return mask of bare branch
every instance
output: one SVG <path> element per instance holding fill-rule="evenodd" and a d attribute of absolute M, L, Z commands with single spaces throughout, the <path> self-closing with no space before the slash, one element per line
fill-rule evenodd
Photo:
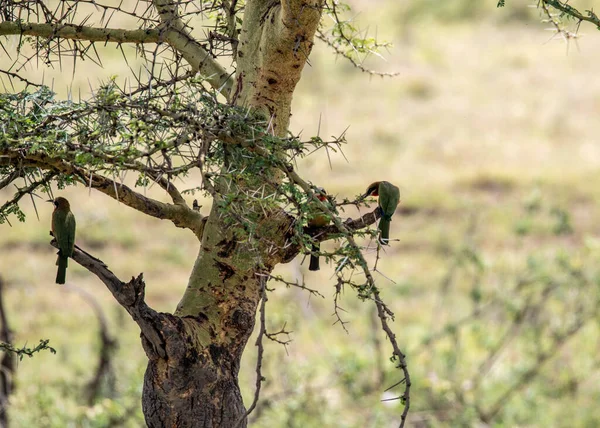
<path fill-rule="evenodd" d="M 377 207 L 376 209 L 356 219 L 348 218 L 343 224 L 349 232 L 354 232 L 365 228 L 376 223 L 379 218 L 381 218 L 381 212 Z M 315 229 L 316 228 L 307 228 L 306 232 L 317 241 L 321 242 L 343 236 L 335 224 Z"/>
<path fill-rule="evenodd" d="M 9 174 L 2 180 L 0 180 L 0 189 L 2 189 L 9 185 L 11 183 L 18 178 L 21 177 L 21 170 L 17 168 L 15 168 L 15 170 Z"/>
<path fill-rule="evenodd" d="M 404 392 L 401 397 L 399 397 L 403 405 L 403 410 L 401 418 L 400 428 L 404 427 L 410 406 L 410 392 L 411 384 L 410 375 L 408 370 L 405 356 L 401 351 L 398 345 L 394 334 L 389 326 L 387 320 L 389 316 L 388 314 L 389 310 L 385 306 L 380 298 L 379 292 L 376 288 L 373 293 L 373 294 L 378 316 L 380 320 L 382 328 L 385 332 L 389 341 L 392 345 L 393 351 L 393 359 L 397 360 L 399 368 L 402 370 L 404 377 L 398 384 L 404 383 Z"/>
<path fill-rule="evenodd" d="M 293 282 L 284 280 L 281 275 L 277 275 L 277 276 L 269 274 L 256 274 L 259 276 L 264 276 L 270 279 L 275 281 L 280 282 L 286 285 L 286 287 L 295 287 L 309 292 L 310 295 L 315 295 L 319 297 L 324 298 L 324 297 L 318 290 L 312 289 L 306 286 L 304 280 L 301 284 L 297 281 Z"/>
<path fill-rule="evenodd" d="M 364 66 L 362 62 L 358 62 L 355 58 L 342 49 L 325 35 L 321 30 L 317 30 L 315 36 L 335 51 L 335 53 L 341 56 L 350 62 L 353 66 L 357 68 L 361 71 L 368 74 L 373 76 L 388 77 L 395 77 L 401 74 L 398 72 L 380 72 L 372 70 Z"/>
<path fill-rule="evenodd" d="M 12 79 L 16 79 L 26 84 L 26 87 L 32 86 L 33 87 L 41 88 L 43 86 L 40 84 L 38 84 L 27 79 L 23 77 L 16 73 L 11 72 L 4 70 L 0 70 L 0 72 L 8 77 L 10 83 L 12 84 Z"/>
<path fill-rule="evenodd" d="M 2 22 L 0 25 L 0 36 L 15 35 L 26 35 L 50 39 L 59 38 L 74 40 L 82 40 L 94 42 L 129 43 L 141 44 L 142 43 L 156 43 L 160 41 L 161 32 L 156 29 L 139 29 L 135 30 L 119 29 L 114 29 L 98 27 L 90 27 L 77 25 L 48 23 L 40 24 L 36 23 Z"/>
<path fill-rule="evenodd" d="M 370 270 L 361 252 L 357 251 L 357 261 L 366 278 L 365 285 L 370 289 L 375 303 L 383 331 L 384 330 L 393 349 L 393 357 L 398 363 L 397 367 L 401 369 L 404 375 L 404 379 L 399 383 L 404 383 L 404 393 L 400 398 L 403 405 L 403 412 L 401 416 L 400 428 L 404 427 L 410 406 L 410 391 L 411 383 L 405 356 L 401 351 L 398 345 L 394 334 L 388 324 L 388 318 L 393 318 L 393 312 L 383 303 Z M 306 193 L 323 212 L 329 214 L 335 227 L 344 237 L 353 248 L 359 249 L 351 231 L 346 224 L 341 222 L 327 206 L 327 205 L 317 198 L 310 184 L 303 180 L 293 169 L 290 165 L 284 165 L 282 169 L 289 179 L 303 189 Z M 374 221 L 377 217 L 378 208 L 368 217 Z M 358 224 L 362 223 L 363 218 L 361 218 Z"/>
<path fill-rule="evenodd" d="M 14 204 L 18 203 L 22 197 L 28 194 L 32 194 L 37 188 L 41 186 L 45 186 L 54 178 L 59 174 L 53 171 L 50 171 L 42 176 L 39 180 L 34 181 L 22 188 L 17 187 L 17 191 L 13 198 L 4 203 L 0 208 L 0 214 L 7 208 Z M 9 179 L 12 177 L 17 177 L 21 174 L 19 173 L 14 173 L 7 177 L 6 184 L 8 184 Z M 1 155 L 0 157 L 0 165 L 1 163 Z M 4 187 L 0 187 L 0 189 Z"/>
<path fill-rule="evenodd" d="M 347 312 L 340 305 L 339 307 L 338 301 L 341 295 L 343 288 L 343 283 L 342 279 L 338 277 L 338 282 L 336 283 L 334 297 L 334 314 L 332 314 L 336 317 L 336 321 L 332 324 L 334 325 L 340 323 L 346 334 L 350 333 L 346 327 L 347 322 L 341 318 L 340 311 Z"/>
<path fill-rule="evenodd" d="M 0 35 L 25 35 L 50 39 L 64 39 L 78 41 L 113 43 L 126 43 L 141 44 L 165 42 L 182 55 L 185 60 L 191 65 L 194 71 L 200 72 L 213 87 L 221 92 L 225 97 L 229 96 L 233 81 L 232 74 L 223 68 L 200 43 L 191 36 L 176 12 L 176 6 L 171 2 L 164 0 L 156 0 L 155 4 L 159 11 L 163 23 L 162 27 L 135 30 L 94 27 L 59 22 L 35 23 L 13 22 L 9 21 L 0 23 Z"/>
<path fill-rule="evenodd" d="M 559 0 L 541 0 L 542 6 L 548 5 L 553 7 L 558 10 L 580 21 L 586 21 L 591 23 L 600 29 L 600 17 L 591 10 L 587 10 L 585 15 L 580 12 L 575 8 L 566 3 Z"/>
<path fill-rule="evenodd" d="M 559 18 L 557 18 L 557 14 L 553 14 L 550 10 L 546 2 L 542 2 L 541 7 L 548 18 L 547 21 L 552 24 L 557 35 L 561 35 L 566 42 L 570 40 L 578 38 L 578 34 L 570 31 L 563 26 Z"/>
<path fill-rule="evenodd" d="M 263 337 L 266 333 L 266 321 L 265 308 L 268 298 L 266 292 L 266 282 L 267 280 L 265 275 L 260 275 L 260 292 L 261 296 L 260 309 L 260 329 L 255 344 L 258 347 L 256 369 L 256 378 L 254 398 L 249 408 L 236 424 L 236 428 L 242 426 L 243 423 L 255 408 L 259 399 L 262 382 L 265 380 L 262 374 L 262 366 L 264 350 L 264 346 L 262 341 Z"/>
<path fill-rule="evenodd" d="M 160 327 L 160 315 L 146 304 L 144 299 L 145 295 L 145 285 L 142 274 L 126 283 L 122 282 L 119 278 L 115 276 L 101 260 L 92 256 L 78 247 L 75 247 L 72 257 L 76 262 L 98 277 L 107 287 L 117 301 L 131 316 L 134 321 L 140 326 L 142 334 L 147 341 L 152 345 L 155 352 L 162 358 L 166 357 L 165 343 L 165 339 L 162 335 Z M 58 248 L 56 240 L 52 240 L 51 245 Z"/>
<path fill-rule="evenodd" d="M 232 73 L 227 72 L 210 54 L 204 47 L 190 35 L 179 15 L 177 9 L 177 3 L 170 0 L 153 0 L 165 29 L 164 35 L 166 42 L 182 55 L 184 59 L 208 81 L 212 87 L 220 92 L 227 98 L 229 98 L 233 84 Z"/>

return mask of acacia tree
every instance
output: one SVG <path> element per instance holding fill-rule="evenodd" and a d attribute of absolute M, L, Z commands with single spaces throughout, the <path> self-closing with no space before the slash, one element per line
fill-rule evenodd
<path fill-rule="evenodd" d="M 51 8 L 40 0 L 2 2 L 0 35 L 17 37 L 16 49 L 4 43 L 5 53 L 14 55 L 14 63 L 0 72 L 11 81 L 26 83 L 26 90 L 1 95 L 0 104 L 2 135 L 0 142 L 0 189 L 21 178 L 25 184 L 0 209 L 0 221 L 10 221 L 10 215 L 26 218 L 18 204 L 23 196 L 77 183 L 95 189 L 132 208 L 191 231 L 201 244 L 186 290 L 173 314 L 158 313 L 144 302 L 145 283 L 141 274 L 128 282 L 120 281 L 101 260 L 76 247 L 72 259 L 100 278 L 141 329 L 141 341 L 148 360 L 141 403 L 148 427 L 246 426 L 246 417 L 256 403 L 262 380 L 259 357 L 255 398 L 247 412 L 237 383 L 240 361 L 260 307 L 259 340 L 268 335 L 263 321 L 268 279 L 283 280 L 271 274 L 275 266 L 311 250 L 317 242 L 334 239 L 340 242 L 336 251 L 320 254 L 336 262 L 336 291 L 348 286 L 356 290 L 360 298 L 374 302 L 382 325 L 393 349 L 392 359 L 402 371 L 403 425 L 408 411 L 410 381 L 406 363 L 387 321 L 394 316 L 381 299 L 368 266 L 353 236 L 374 234 L 367 228 L 381 216 L 379 210 L 342 222 L 339 211 L 346 204 L 361 204 L 360 197 L 354 201 L 318 200 L 316 186 L 296 174 L 292 162 L 314 148 L 338 149 L 343 137 L 328 142 L 316 137 L 304 142 L 288 133 L 292 96 L 311 51 L 316 34 L 338 52 L 352 59 L 347 47 L 364 53 L 379 46 L 375 41 L 356 38 L 356 29 L 340 19 L 340 5 L 323 0 L 247 1 L 228 0 L 199 2 L 156 0 L 131 6 L 104 4 L 91 0 L 59 1 Z M 21 76 L 22 68 L 34 58 L 49 66 L 68 57 L 102 62 L 96 48 L 97 43 L 118 45 L 127 59 L 123 46 L 134 45 L 150 76 L 120 87 L 114 79 L 102 84 L 87 101 L 58 100 L 48 88 Z M 213 198 L 209 215 L 203 215 L 196 203 L 190 207 L 182 194 L 200 191 Z M 152 199 L 135 189 L 155 182 L 170 196 L 171 204 Z M 111 19 L 119 15 L 138 19 L 137 29 L 112 28 Z M 306 223 L 317 210 L 330 218 L 331 226 L 310 229 Z M 203 177 L 200 185 L 181 191 L 176 187 L 195 169 Z M 126 186 L 121 179 L 126 172 L 136 174 L 136 187 Z M 334 28 L 328 29 L 322 25 L 322 14 L 333 16 Z M 229 57 L 232 66 L 226 69 L 217 57 Z M 364 273 L 358 281 L 351 273 L 356 269 Z M 93 13 L 101 19 L 92 23 Z M 200 29 L 212 26 L 204 35 Z"/>
<path fill-rule="evenodd" d="M 380 47 L 375 40 L 360 38 L 354 26 L 340 17 L 346 7 L 333 0 L 221 0 L 217 1 L 155 0 L 128 5 L 84 0 L 57 0 L 51 7 L 41 0 L 4 1 L 0 7 L 0 35 L 16 37 L 16 48 L 3 42 L 2 49 L 15 60 L 0 71 L 9 81 L 26 85 L 28 90 L 0 96 L 0 189 L 19 179 L 24 183 L 15 196 L 0 207 L 0 222 L 9 221 L 11 214 L 25 220 L 18 202 L 26 195 L 77 184 L 95 189 L 136 210 L 192 231 L 201 245 L 186 290 L 173 314 L 158 313 L 144 302 L 145 283 L 141 274 L 128 282 L 120 281 L 101 260 L 78 248 L 72 258 L 98 277 L 141 328 L 141 341 L 148 360 L 141 405 L 149 427 L 247 426 L 246 417 L 256 403 L 261 383 L 259 346 L 256 395 L 247 412 L 237 383 L 241 356 L 255 325 L 257 310 L 260 314 L 259 340 L 268 334 L 263 323 L 268 280 L 283 280 L 272 275 L 274 267 L 310 250 L 316 242 L 337 239 L 337 250 L 320 254 L 336 264 L 336 292 L 350 286 L 361 299 L 373 302 L 392 349 L 392 359 L 401 371 L 402 427 L 410 405 L 410 379 L 404 357 L 387 322 L 394 316 L 382 300 L 355 236 L 374 235 L 369 227 L 382 215 L 377 209 L 357 219 L 341 220 L 339 211 L 347 204 L 361 205 L 362 199 L 322 202 L 315 196 L 316 186 L 296 173 L 292 161 L 316 149 L 338 149 L 344 136 L 327 142 L 318 137 L 303 141 L 288 132 L 292 95 L 317 37 L 362 69 L 354 54 L 365 54 Z M 148 76 L 120 86 L 113 79 L 96 88 L 90 100 L 58 100 L 48 88 L 23 77 L 21 69 L 32 60 L 50 66 L 65 59 L 101 61 L 96 44 L 118 45 L 127 61 L 126 47 L 131 45 L 144 61 Z M 548 14 L 553 6 L 569 16 L 599 24 L 593 12 L 583 14 L 562 1 L 541 0 L 540 4 Z M 183 195 L 199 191 L 213 198 L 209 215 L 202 215 L 196 204 L 189 206 Z M 168 204 L 148 197 L 135 188 L 157 183 L 172 200 Z M 329 216 L 332 225 L 319 228 L 306 226 L 315 209 Z M 181 191 L 177 188 L 193 170 L 201 172 L 201 185 Z M 138 20 L 134 28 L 122 29 L 111 26 L 117 16 Z M 121 179 L 125 173 L 136 174 L 136 187 L 126 186 Z"/>

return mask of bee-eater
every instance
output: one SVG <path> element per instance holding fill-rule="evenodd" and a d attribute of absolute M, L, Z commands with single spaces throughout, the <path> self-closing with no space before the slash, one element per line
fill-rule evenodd
<path fill-rule="evenodd" d="M 318 207 L 315 207 L 315 210 L 319 210 L 319 212 L 310 217 L 308 221 L 308 226 L 316 228 L 325 226 L 330 222 L 329 218 L 324 212 L 320 211 Z M 311 250 L 309 269 L 311 271 L 316 271 L 320 270 L 319 251 L 320 253 L 320 243 L 318 242 L 312 245 Z M 322 202 L 327 202 L 326 191 L 322 188 L 317 188 L 318 193 L 315 193 L 316 198 Z"/>
<path fill-rule="evenodd" d="M 67 199 L 59 197 L 55 199 L 48 201 L 53 203 L 55 207 L 52 216 L 51 228 L 58 245 L 59 252 L 56 264 L 58 267 L 56 279 L 56 284 L 64 284 L 66 277 L 66 271 L 68 264 L 68 257 L 72 256 L 74 247 L 75 239 L 76 223 L 74 215 L 70 210 L 70 205 Z"/>
<path fill-rule="evenodd" d="M 400 193 L 398 187 L 386 181 L 379 181 L 371 184 L 363 196 L 363 198 L 370 196 L 378 196 L 378 205 L 382 215 L 379 223 L 380 237 L 379 242 L 383 245 L 387 245 L 389 241 L 389 234 L 390 224 L 393 215 L 400 200 Z"/>

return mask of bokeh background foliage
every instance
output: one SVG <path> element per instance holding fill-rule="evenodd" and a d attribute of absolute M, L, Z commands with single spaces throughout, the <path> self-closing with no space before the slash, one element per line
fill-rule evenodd
<path fill-rule="evenodd" d="M 539 11 L 524 1 L 511 1 L 499 10 L 495 3 L 473 0 L 355 1 L 356 23 L 394 44 L 383 60 L 373 56 L 365 64 L 377 70 L 401 73 L 393 79 L 366 76 L 318 43 L 295 96 L 292 129 L 305 135 L 338 135 L 349 125 L 344 155 L 317 153 L 298 166 L 306 176 L 339 197 L 353 197 L 374 180 L 385 179 L 400 185 L 403 199 L 391 227 L 394 241 L 379 262 L 377 282 L 397 316 L 395 326 L 413 378 L 410 426 L 546 426 L 591 427 L 600 425 L 599 357 L 600 333 L 598 326 L 600 231 L 597 221 L 600 190 L 599 100 L 600 40 L 591 26 L 579 30 L 590 35 L 565 43 L 542 24 Z M 51 205 L 38 204 L 39 222 L 31 205 L 23 204 L 29 221 L 0 226 L 0 271 L 6 282 L 6 299 L 17 345 L 48 338 L 58 354 L 42 353 L 18 363 L 18 385 L 9 411 L 13 426 L 69 427 L 141 426 L 144 422 L 139 405 L 145 362 L 136 329 L 98 280 L 72 262 L 68 280 L 92 294 L 105 311 L 110 333 L 116 341 L 111 377 L 103 384 L 102 397 L 88 406 L 84 392 L 99 358 L 98 322 L 88 301 L 79 294 L 54 285 L 55 257 L 48 235 Z M 400 405 L 382 391 L 397 380 L 385 360 L 390 353 L 374 325 L 372 310 L 348 293 L 342 301 L 350 333 L 333 324 L 331 266 L 310 274 L 300 258 L 277 271 L 290 279 L 303 278 L 327 297 L 322 300 L 277 284 L 268 301 L 268 324 L 274 331 L 285 324 L 294 341 L 285 347 L 267 342 L 262 400 L 252 418 L 256 427 L 384 427 L 397 425 Z M 198 246 L 194 236 L 122 207 L 103 195 L 71 187 L 62 193 L 72 201 L 79 225 L 77 242 L 106 261 L 117 275 L 124 278 L 145 272 L 148 303 L 157 310 L 172 311 L 182 294 Z M 58 94 L 89 90 L 88 80 L 124 79 L 129 72 L 119 50 L 103 48 L 104 69 L 88 62 L 78 64 L 75 74 L 65 68 L 45 74 Z M 253 393 L 255 355 L 249 345 L 241 372 L 242 390 L 248 403 Z M 592 1 L 580 1 L 580 9 L 593 6 Z"/>

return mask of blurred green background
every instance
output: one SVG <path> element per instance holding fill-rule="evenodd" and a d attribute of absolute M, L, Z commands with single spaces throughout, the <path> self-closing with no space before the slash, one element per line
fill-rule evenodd
<path fill-rule="evenodd" d="M 298 164 L 303 176 L 341 198 L 357 196 L 372 181 L 384 179 L 399 185 L 403 199 L 391 225 L 394 241 L 379 261 L 376 280 L 396 317 L 393 326 L 408 362 L 413 382 L 409 426 L 600 427 L 598 296 L 599 286 L 600 226 L 597 221 L 600 198 L 600 78 L 600 37 L 592 27 L 581 26 L 582 38 L 568 43 L 555 36 L 531 2 L 513 0 L 496 10 L 496 1 L 466 0 L 352 0 L 356 24 L 395 45 L 380 58 L 370 57 L 365 64 L 375 70 L 401 73 L 393 79 L 364 74 L 317 42 L 294 98 L 292 131 L 306 137 L 339 135 L 349 126 L 344 154 L 318 152 Z M 54 284 L 56 251 L 48 245 L 51 204 L 38 203 L 39 222 L 30 201 L 23 202 L 28 222 L 0 226 L 0 272 L 6 283 L 6 298 L 16 346 L 48 338 L 58 354 L 46 352 L 18 363 L 16 391 L 9 410 L 13 427 L 68 427 L 143 426 L 140 399 L 145 362 L 137 328 L 94 275 L 71 262 L 66 281 L 93 294 L 107 315 L 110 332 L 118 344 L 113 361 L 113 382 L 105 382 L 100 400 L 88 407 L 83 392 L 94 373 L 99 351 L 98 322 L 91 307 L 80 295 Z M 251 419 L 255 427 L 397 427 L 402 407 L 398 401 L 380 401 L 400 394 L 401 388 L 382 392 L 402 378 L 389 359 L 392 351 L 374 322 L 373 304 L 358 301 L 348 289 L 341 303 L 350 333 L 334 324 L 332 266 L 313 274 L 301 257 L 275 271 L 321 291 L 325 300 L 275 284 L 267 305 L 268 328 L 278 330 L 285 324 L 294 339 L 287 347 L 266 343 L 265 377 L 260 404 Z M 99 193 L 72 188 L 60 193 L 70 199 L 78 222 L 77 244 L 101 258 L 123 280 L 144 272 L 148 304 L 160 311 L 173 311 L 182 294 L 199 247 L 194 235 L 136 212 Z M 46 81 L 63 97 L 72 84 L 73 93 L 86 95 L 91 87 L 115 74 L 120 82 L 131 73 L 117 48 L 101 48 L 104 69 L 89 63 L 44 72 Z M 239 378 L 247 406 L 254 393 L 255 347 L 250 339 Z M 592 0 L 572 3 L 582 10 L 593 5 Z M 0 191 L 1 200 L 12 196 L 13 189 Z M 152 187 L 147 193 L 165 199 Z M 43 71 L 30 69 L 31 77 Z M 123 19 L 121 26 L 135 25 Z"/>

